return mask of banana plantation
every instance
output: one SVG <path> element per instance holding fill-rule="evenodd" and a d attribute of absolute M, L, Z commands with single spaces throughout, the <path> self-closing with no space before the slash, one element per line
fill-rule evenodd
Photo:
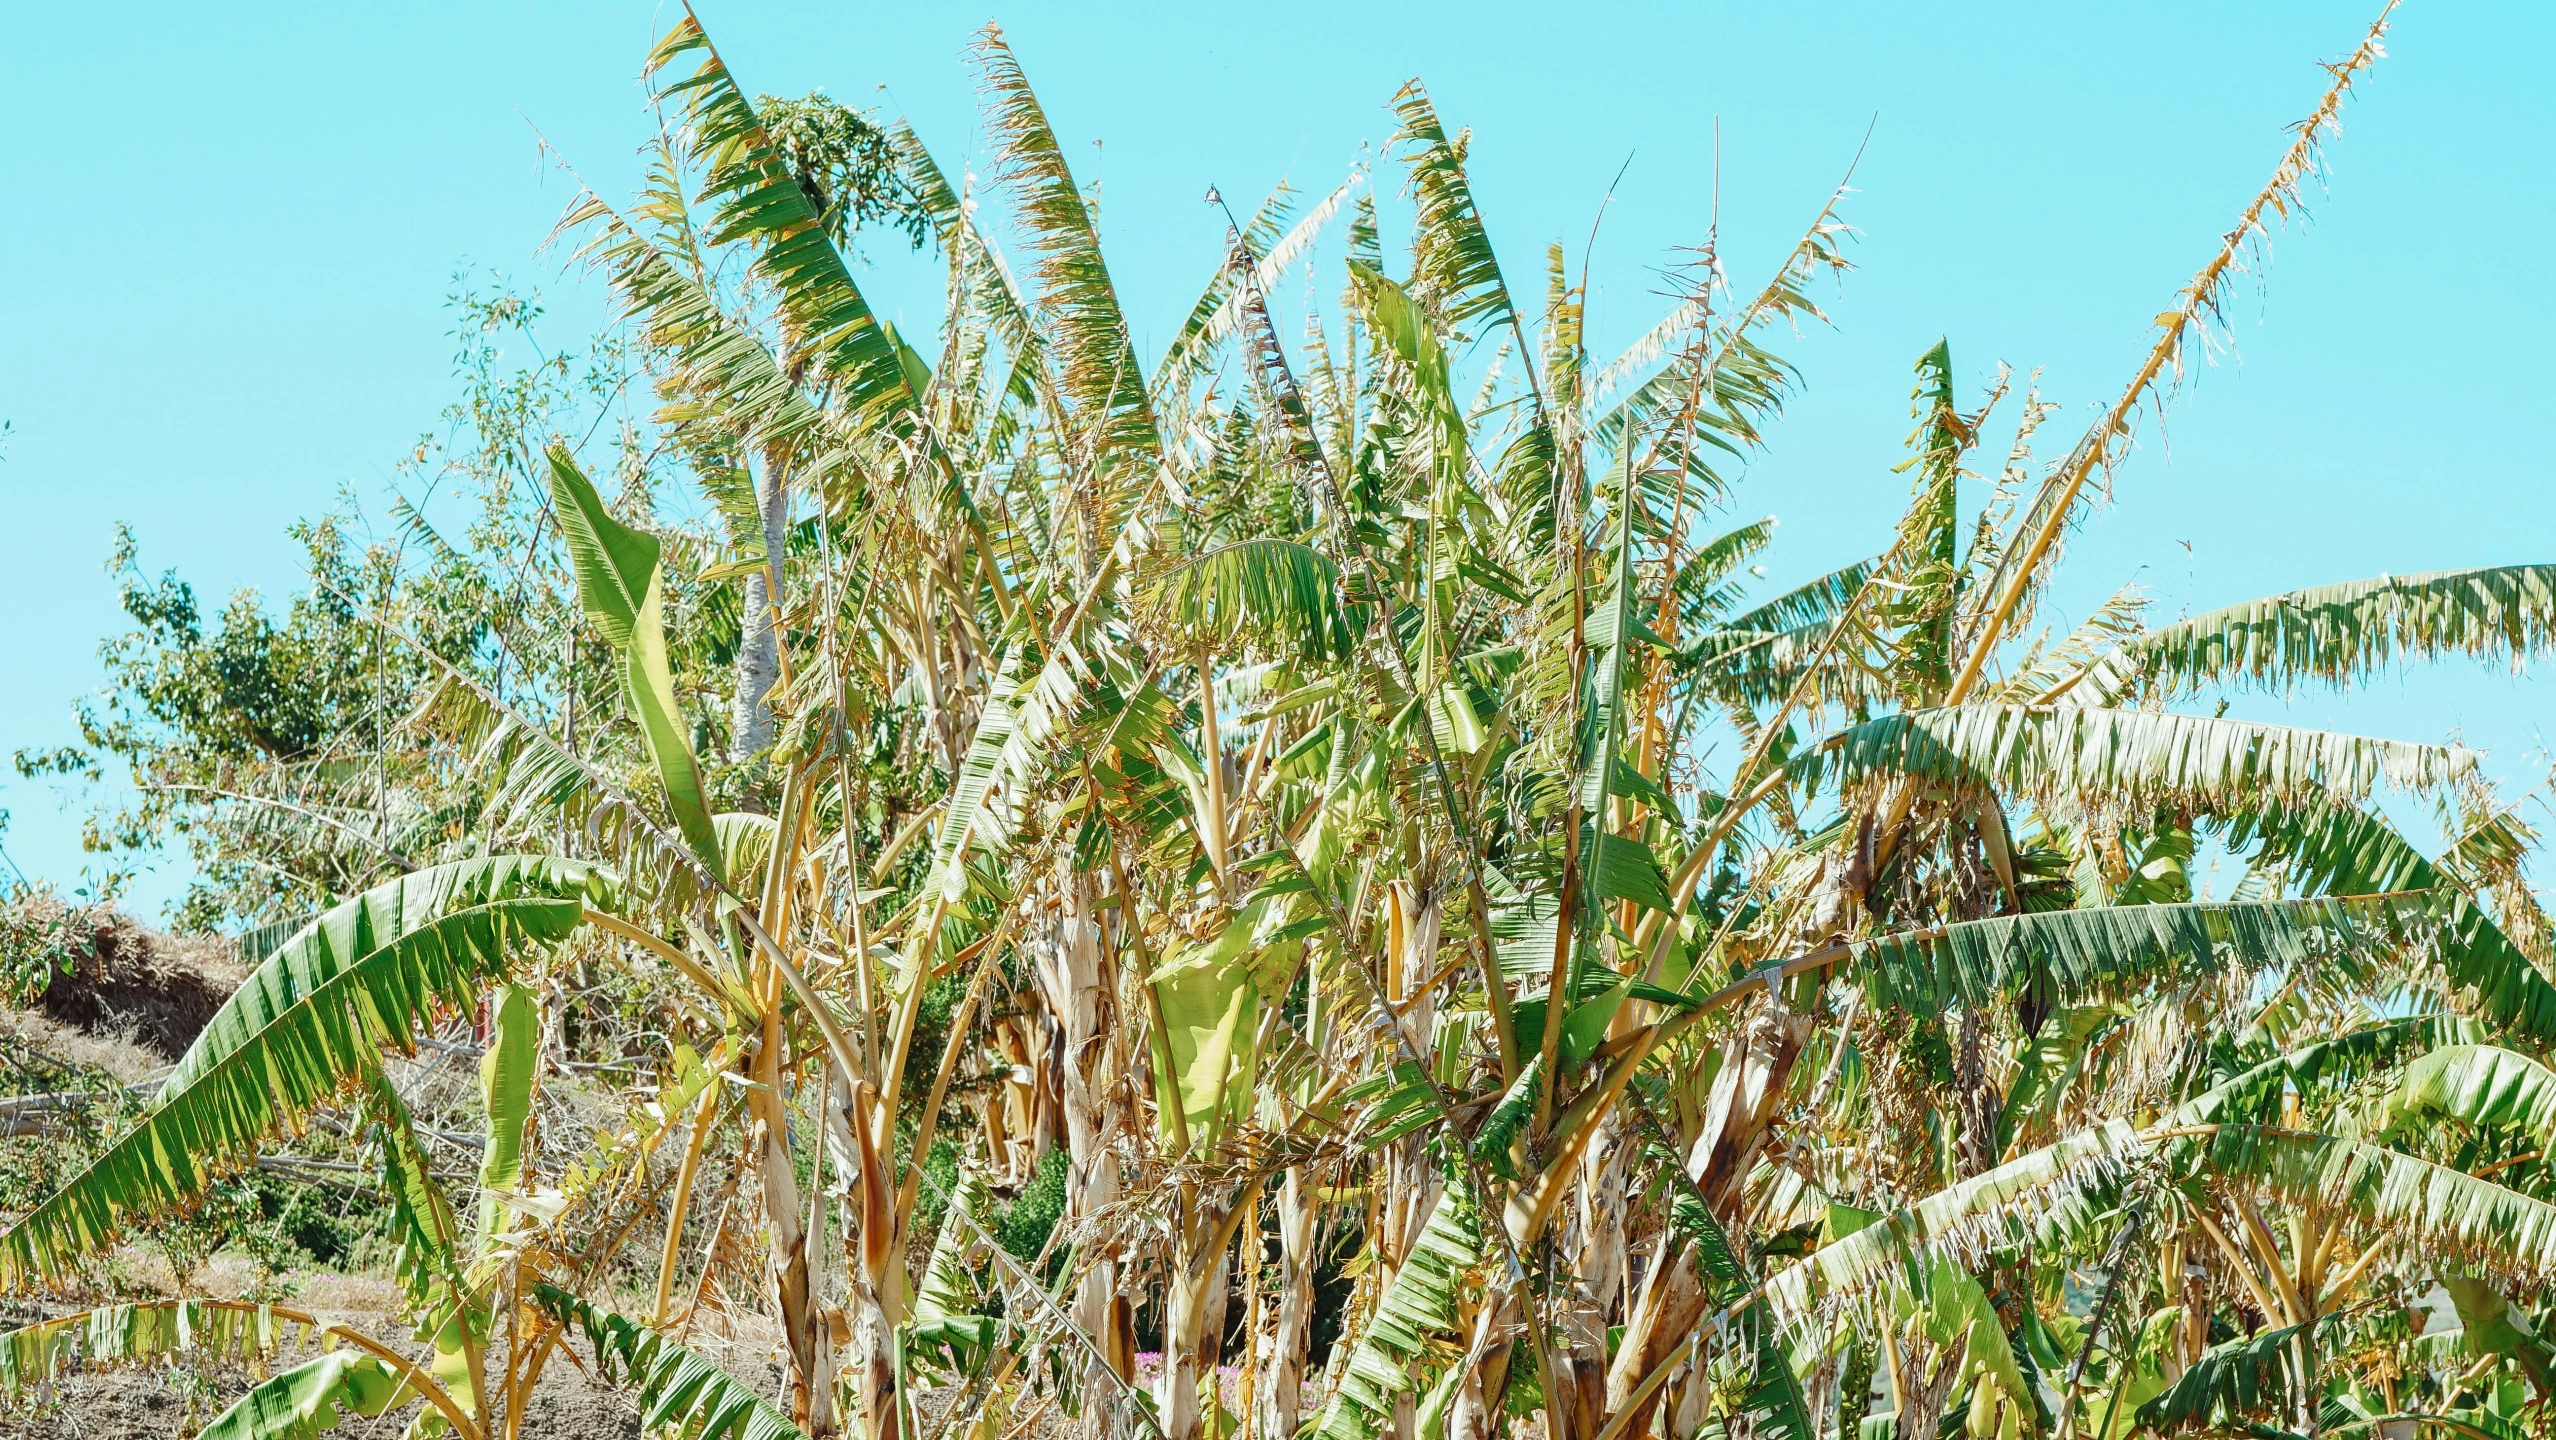
<path fill-rule="evenodd" d="M 1770 275 L 1730 275 L 1702 235 L 1640 342 L 1610 357 L 1583 342 L 1584 272 L 1507 266 L 1467 177 L 1467 138 L 1415 80 L 1390 99 L 1391 141 L 1334 188 L 1209 198 L 1226 247 L 1161 353 L 1141 353 L 1099 242 L 1095 202 L 998 28 L 975 45 L 985 173 L 860 110 L 758 95 L 686 12 L 644 62 L 658 126 L 635 194 L 577 193 L 550 250 L 618 304 L 595 351 L 520 373 L 465 358 L 469 396 L 401 477 L 455 476 L 477 519 L 445 534 L 420 500 L 363 539 L 338 517 L 305 526 L 312 580 L 278 623 L 122 563 L 134 632 L 109 649 L 118 689 L 47 766 L 129 768 L 139 799 L 100 831 L 184 840 L 201 873 L 181 920 L 234 935 L 245 977 L 164 1076 L 0 1211 L 0 1284 L 31 1318 L 0 1341 L 0 1390 L 25 1414 L 94 1368 L 229 1364 L 242 1376 L 203 1436 L 544 1434 L 529 1398 L 561 1373 L 593 1376 L 650 1436 L 1339 1440 L 2108 1440 L 2137 1435 L 2519 1439 L 2555 1422 L 2556 936 L 2525 878 L 2539 839 L 2467 748 L 2231 719 L 2227 694 L 2331 692 L 2440 661 L 2516 667 L 2556 646 L 2556 564 L 2349 579 L 2151 626 L 2134 588 L 2067 620 L 2053 592 L 2072 530 L 2119 483 L 2304 191 L 2386 28 L 2369 29 L 2162 313 L 2082 433 L 2028 382 L 1934 348 L 1912 358 L 1906 449 L 1862 561 L 1782 591 L 1759 579 L 1775 528 L 1733 498 L 1799 379 L 1781 352 L 1850 269 L 1843 184 Z M 381 1325 L 266 1292 L 161 1293 L 116 1283 L 118 1252 L 278 1173 L 331 1175 L 373 1220 L 399 1303 Z M 864 248 L 933 267 L 935 325 L 888 324 Z M 468 299 L 465 346 L 525 319 L 523 300 Z"/>

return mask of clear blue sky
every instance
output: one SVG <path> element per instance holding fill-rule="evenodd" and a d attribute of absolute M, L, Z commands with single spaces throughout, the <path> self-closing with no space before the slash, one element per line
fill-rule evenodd
<path fill-rule="evenodd" d="M 1742 508 L 1781 515 L 1778 581 L 1876 549 L 1898 502 L 1909 362 L 1944 333 L 1969 384 L 2003 361 L 2041 369 L 2057 436 L 2123 383 L 2158 312 L 2251 193 L 2375 8 L 2367 2 L 2143 4 L 1007 5 L 999 15 L 1085 177 L 1103 181 L 1104 238 L 1150 354 L 1219 256 L 1205 186 L 1255 196 L 1280 175 L 1326 187 L 1390 127 L 1382 105 L 1406 76 L 1425 76 L 1450 122 L 1473 126 L 1476 183 L 1513 279 L 1534 289 L 1548 239 L 1580 245 L 1608 179 L 1633 156 L 1598 245 L 1593 335 L 1606 352 L 1654 318 L 1653 268 L 1705 233 L 1720 119 L 1724 253 L 1737 284 L 1757 285 L 1875 125 L 1846 215 L 1863 232 L 1829 329 L 1790 345 L 1808 384 L 1748 482 Z M 601 312 L 594 284 L 533 253 L 571 190 L 536 154 L 537 126 L 608 196 L 628 193 L 649 130 L 635 72 L 667 9 L 590 1 L 540 4 L 22 7 L 0 105 L 0 415 L 12 426 L 0 463 L 1 752 L 71 739 L 70 700 L 98 683 L 97 643 L 120 623 L 103 562 L 114 520 L 136 524 L 147 568 L 178 567 L 212 603 L 240 584 L 279 594 L 297 578 L 285 525 L 351 491 L 368 500 L 453 393 L 443 296 L 465 263 L 540 285 L 570 335 Z M 2232 306 L 2237 344 L 2124 469 L 2118 503 L 2075 540 L 2067 600 L 2078 607 L 2134 576 L 2152 587 L 2161 617 L 2298 585 L 2392 571 L 2553 558 L 2551 272 L 2534 257 L 2550 228 L 2556 8 L 2412 0 L 2332 148 L 2333 188 Z M 976 146 L 967 38 L 986 16 L 968 7 L 704 3 L 704 18 L 749 90 L 833 95 L 907 114 L 947 160 Z M 2240 700 L 2237 712 L 2492 747 L 2495 773 L 2522 789 L 2543 774 L 2543 683 L 2449 665 L 2339 701 Z M 28 872 L 76 884 L 78 795 L 5 776 L 9 851 Z M 928 324 L 939 297 L 886 275 L 879 302 Z M 173 866 L 140 887 L 145 910 L 179 887 Z"/>

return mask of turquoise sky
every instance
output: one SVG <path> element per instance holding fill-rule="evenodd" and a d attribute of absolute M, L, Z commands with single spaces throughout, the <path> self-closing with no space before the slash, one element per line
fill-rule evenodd
<path fill-rule="evenodd" d="M 2373 15 L 2368 3 L 2025 5 L 1038 5 L 998 15 L 1085 177 L 1102 181 L 1104 243 L 1150 355 L 1219 258 L 1220 229 L 1201 192 L 1254 197 L 1280 176 L 1326 188 L 1390 128 L 1383 103 L 1407 76 L 1424 75 L 1451 124 L 1471 125 L 1476 183 L 1514 283 L 1536 291 L 1547 240 L 1580 249 L 1608 180 L 1632 157 L 1596 245 L 1593 340 L 1609 354 L 1657 315 L 1655 268 L 1706 233 L 1719 120 L 1723 251 L 1735 284 L 1759 285 L 1873 128 L 1848 206 L 1859 270 L 1825 300 L 1836 325 L 1787 344 L 1808 385 L 1745 486 L 1740 509 L 1783 518 L 1772 578 L 1792 579 L 1878 548 L 1899 504 L 1909 362 L 1946 333 L 1967 385 L 2009 361 L 2067 406 L 2045 434 L 2074 433 L 2136 365 L 2149 323 L 2233 220 L 2325 83 L 2314 62 L 2347 54 Z M 286 523 L 351 495 L 367 502 L 453 393 L 443 298 L 463 265 L 540 287 L 568 337 L 602 313 L 595 286 L 534 252 L 572 189 L 536 152 L 536 126 L 607 196 L 627 194 L 650 126 L 635 72 L 669 9 L 645 3 L 21 7 L 0 107 L 0 420 L 0 616 L 0 752 L 72 739 L 69 702 L 98 683 L 97 643 L 121 626 L 104 560 L 115 520 L 134 522 L 147 568 L 177 567 L 212 604 L 241 584 L 280 594 L 297 579 Z M 2128 579 L 2151 588 L 2160 618 L 2310 582 L 2555 557 L 2548 234 L 2556 8 L 2413 0 L 2332 148 L 2333 188 L 2234 292 L 2234 343 L 2122 472 L 2118 503 L 2075 538 L 2063 602 L 2079 609 Z M 908 115 L 949 164 L 975 150 L 968 8 L 708 3 L 703 17 L 749 90 L 832 95 Z M 2342 699 L 2239 697 L 2234 711 L 2424 740 L 2462 734 L 2515 792 L 2543 777 L 2546 683 L 2449 664 Z M 82 795 L 5 775 L 8 851 L 29 874 L 77 885 Z M 939 296 L 890 266 L 876 300 L 927 329 Z M 139 887 L 147 911 L 184 883 L 174 863 Z"/>

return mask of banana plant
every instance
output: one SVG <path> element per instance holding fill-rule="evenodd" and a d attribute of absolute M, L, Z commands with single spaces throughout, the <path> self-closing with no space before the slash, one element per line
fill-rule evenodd
<path fill-rule="evenodd" d="M 521 1141 L 533 1078 L 530 999 L 510 978 L 580 927 L 588 901 L 607 902 L 611 891 L 593 866 L 534 857 L 496 857 L 419 870 L 333 908 L 278 947 L 210 1021 L 136 1124 L 0 1236 L 10 1284 L 63 1283 L 133 1223 L 196 1200 L 209 1185 L 352 1090 L 381 1141 L 385 1182 L 401 1232 L 401 1276 L 433 1354 L 423 1367 L 381 1340 L 298 1317 L 305 1330 L 358 1348 L 321 1355 L 251 1390 L 216 1426 L 241 1435 L 312 1433 L 340 1404 L 369 1415 L 394 1402 L 421 1404 L 437 1425 L 471 1437 L 495 1434 L 483 1356 L 505 1279 L 458 1232 L 451 1203 L 429 1170 L 401 1099 L 380 1068 L 385 1052 L 414 1052 L 416 1030 L 439 1017 L 466 1014 L 495 988 L 497 1033 L 488 1052 L 486 1091 L 491 1127 L 485 1208 L 504 1216 L 502 1194 L 520 1179 Z M 22 1331 L 32 1381 L 67 1363 L 131 1363 L 202 1342 L 208 1355 L 273 1353 L 280 1343 L 270 1308 L 187 1300 L 164 1310 L 118 1310 L 88 1325 Z M 492 1254 L 503 1224 L 483 1215 L 481 1246 Z M 193 1305 L 210 1318 L 198 1343 Z"/>
<path fill-rule="evenodd" d="M 580 192 L 562 225 L 620 300 L 658 380 L 655 425 L 701 477 L 708 535 L 608 501 L 563 444 L 541 475 L 581 628 L 608 656 L 618 704 L 574 732 L 447 665 L 416 723 L 479 791 L 479 829 L 546 854 L 426 865 L 321 917 L 262 966 L 133 1132 L 0 1239 L 0 1284 L 46 1284 L 349 1094 L 381 1147 L 421 1356 L 350 1335 L 245 1412 L 276 1428 L 402 1403 L 463 1435 L 501 1435 L 572 1332 L 642 1397 L 652 1427 L 706 1434 L 905 1437 L 937 1354 L 964 1376 L 935 1433 L 1006 1434 L 1055 1404 L 1087 1435 L 1485 1438 L 1536 1424 L 1550 1440 L 2122 1435 L 2188 1427 L 2311 1435 L 2422 1420 L 2501 1433 L 2542 1402 L 2556 956 L 2524 873 L 2535 841 L 2465 748 L 2235 720 L 2200 703 L 2214 687 L 2334 685 L 2450 655 L 2524 663 L 2556 634 L 2556 566 L 2510 566 L 2313 588 L 2149 631 L 2128 589 L 2070 629 L 2044 619 L 2063 537 L 2162 407 L 2268 223 L 2293 206 L 2384 25 L 2340 64 L 2266 184 L 2172 302 L 2124 388 L 2056 460 L 2033 455 L 2053 405 L 2003 372 L 1973 393 L 1947 339 L 1915 361 L 1905 508 L 1877 516 L 1865 558 L 1769 596 L 1750 571 L 1776 533 L 1734 498 L 1800 379 L 1774 347 L 1849 267 L 1840 183 L 1764 281 L 1735 290 L 1708 242 L 1657 325 L 1605 364 L 1583 330 L 1589 278 L 1551 251 L 1540 306 L 1514 289 L 1467 169 L 1470 144 L 1416 80 L 1393 96 L 1384 165 L 1411 201 L 1408 249 L 1392 256 L 1365 169 L 1303 210 L 1290 186 L 1222 222 L 1223 254 L 1161 355 L 1142 356 L 1067 145 L 999 29 L 973 47 L 992 164 L 947 172 L 910 128 L 883 130 L 943 264 L 939 333 L 892 328 L 792 154 L 688 9 L 646 62 L 661 129 L 634 204 Z M 666 994 L 681 1039 L 655 1093 L 583 1156 L 541 1153 L 545 953 L 575 944 Z M 380 1053 L 465 1014 L 482 1033 L 488 1140 L 468 1221 L 427 1168 Z M 266 1314 L 189 1301 L 13 1340 L 13 1375 L 184 1348 L 280 1358 Z M 772 1319 L 788 1374 L 778 1405 L 718 1371 L 688 1337 L 742 1287 Z M 1062 1214 L 1032 1263 L 993 1236 L 1002 1189 L 1062 1154 Z M 617 1314 L 595 1287 L 645 1215 L 657 1248 L 648 1309 Z M 2460 1339 L 2414 1334 L 2415 1283 L 2451 1296 Z M 1331 1266 L 1349 1283 L 1327 1362 L 1311 1342 Z M 1338 225 L 1337 291 L 1294 288 Z M 2428 800 L 2450 837 L 2428 854 L 2401 819 Z M 1238 1395 L 1218 1378 L 1238 1318 Z M 2212 895 L 2205 853 L 2243 874 Z M 1148 1388 L 1137 1336 L 1164 1337 Z"/>

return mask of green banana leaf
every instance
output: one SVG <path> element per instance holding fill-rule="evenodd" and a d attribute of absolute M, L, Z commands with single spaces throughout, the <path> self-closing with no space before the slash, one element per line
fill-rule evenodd
<path fill-rule="evenodd" d="M 690 741 L 689 726 L 675 697 L 664 635 L 661 548 L 656 536 L 623 525 L 609 514 L 600 496 L 563 445 L 553 445 L 548 453 L 553 508 L 571 559 L 583 613 L 621 657 L 624 696 L 640 726 L 673 820 L 698 859 L 724 884 L 723 855 Z"/>

